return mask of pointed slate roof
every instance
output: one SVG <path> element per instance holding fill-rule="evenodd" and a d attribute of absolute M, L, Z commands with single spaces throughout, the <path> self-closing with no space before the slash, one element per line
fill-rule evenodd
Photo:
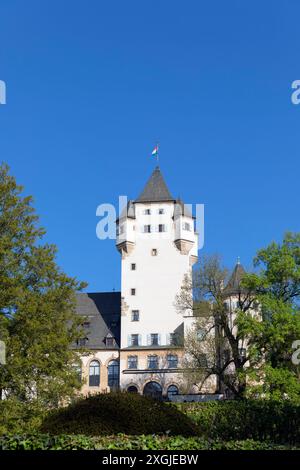
<path fill-rule="evenodd" d="M 240 263 L 241 262 L 237 262 L 237 263 L 229 280 L 223 292 L 229 295 L 236 294 L 241 291 L 240 285 L 242 278 L 246 273 L 245 269 L 244 268 Z"/>
<path fill-rule="evenodd" d="M 157 166 L 153 172 L 142 192 L 135 202 L 157 202 L 174 201 L 174 199 L 169 191 L 167 186 L 162 175 L 159 167 Z"/>
<path fill-rule="evenodd" d="M 121 307 L 121 292 L 97 292 L 95 293 L 76 293 L 76 313 L 85 318 L 89 325 L 87 331 L 87 339 L 88 341 L 86 347 L 89 349 L 111 349 L 106 344 L 106 337 L 110 336 L 114 337 L 116 342 L 115 349 L 120 348 L 120 329 Z M 72 346 L 76 348 L 76 345 Z"/>

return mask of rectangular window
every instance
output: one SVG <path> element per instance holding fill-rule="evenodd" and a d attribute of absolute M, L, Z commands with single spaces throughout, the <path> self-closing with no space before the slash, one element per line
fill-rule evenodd
<path fill-rule="evenodd" d="M 206 330 L 202 328 L 198 328 L 197 331 L 197 339 L 198 341 L 202 341 L 205 338 L 206 334 Z"/>
<path fill-rule="evenodd" d="M 158 210 L 158 214 L 160 215 L 164 214 L 164 209 L 163 208 L 159 208 Z"/>
<path fill-rule="evenodd" d="M 167 356 L 168 368 L 177 368 L 178 366 L 178 359 L 177 355 L 170 354 Z"/>
<path fill-rule="evenodd" d="M 158 356 L 154 355 L 150 355 L 152 356 L 148 356 L 148 369 L 157 369 L 158 367 Z"/>
<path fill-rule="evenodd" d="M 183 229 L 186 231 L 191 231 L 191 225 L 189 223 L 185 222 L 183 224 Z"/>
<path fill-rule="evenodd" d="M 159 232 L 166 232 L 166 226 L 163 224 L 159 224 L 158 229 Z"/>
<path fill-rule="evenodd" d="M 128 356 L 128 369 L 137 369 L 138 367 L 138 357 L 136 356 Z"/>
<path fill-rule="evenodd" d="M 144 225 L 144 233 L 151 233 L 151 225 Z"/>
<path fill-rule="evenodd" d="M 152 249 L 151 252 L 152 256 L 157 256 L 158 252 L 158 250 L 156 249 Z"/>
<path fill-rule="evenodd" d="M 131 288 L 131 295 L 134 296 L 136 295 L 136 289 L 135 288 Z"/>
<path fill-rule="evenodd" d="M 170 333 L 170 337 L 169 344 L 174 346 L 178 345 L 178 341 L 177 334 L 175 333 Z"/>
<path fill-rule="evenodd" d="M 131 346 L 138 346 L 139 344 L 139 335 L 137 334 L 132 334 L 131 337 Z"/>
<path fill-rule="evenodd" d="M 144 215 L 151 215 L 151 210 L 149 209 L 145 209 L 144 211 Z"/>
<path fill-rule="evenodd" d="M 132 271 L 136 270 L 136 265 L 137 264 L 133 263 L 131 265 L 131 270 L 134 270 Z"/>
<path fill-rule="evenodd" d="M 132 310 L 132 314 L 131 321 L 139 321 L 139 310 Z"/>
<path fill-rule="evenodd" d="M 158 345 L 159 343 L 158 339 L 158 335 L 157 333 L 153 334 L 153 332 L 150 336 L 151 345 Z"/>

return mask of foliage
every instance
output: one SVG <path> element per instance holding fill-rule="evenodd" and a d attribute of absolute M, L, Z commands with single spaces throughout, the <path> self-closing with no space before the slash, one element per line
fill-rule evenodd
<path fill-rule="evenodd" d="M 177 405 L 179 409 L 184 412 L 196 422 L 198 426 L 198 434 L 203 437 L 210 439 L 220 439 L 225 441 L 234 440 L 241 440 L 252 439 L 256 441 L 270 441 L 280 443 L 300 443 L 300 404 L 289 401 L 253 400 L 228 400 L 202 403 L 185 403 Z"/>
<path fill-rule="evenodd" d="M 179 435 L 190 436 L 196 434 L 196 426 L 189 417 L 182 413 L 174 406 L 168 406 L 166 403 L 136 394 L 125 393 L 119 393 L 101 394 L 78 400 L 76 403 L 52 412 L 44 421 L 41 427 L 41 431 L 56 435 L 57 434 L 66 433 L 71 434 L 98 435 L 107 435 L 119 433 L 134 434 L 163 433 L 168 433 L 172 435 L 181 434 Z"/>
<path fill-rule="evenodd" d="M 31 433 L 36 432 L 40 426 L 43 418 L 46 414 L 45 409 L 41 407 L 37 401 L 26 402 L 22 402 L 16 398 L 12 398 L 0 401 L 0 435 L 10 433 L 16 434 Z"/>
<path fill-rule="evenodd" d="M 84 286 L 60 270 L 55 261 L 56 249 L 53 245 L 40 244 L 45 231 L 38 226 L 38 218 L 32 206 L 32 197 L 22 197 L 22 187 L 18 186 L 14 178 L 9 173 L 6 165 L 1 165 L 0 170 L 0 338 L 6 342 L 7 364 L 0 368 L 0 391 L 5 390 L 6 397 L 19 400 L 24 403 L 35 402 L 40 406 L 56 406 L 59 401 L 74 394 L 74 390 L 80 386 L 74 364 L 77 360 L 77 355 L 69 346 L 83 334 L 79 326 L 81 319 L 74 314 L 75 291 Z"/>
<path fill-rule="evenodd" d="M 82 435 L 66 435 L 52 436 L 48 434 L 40 434 L 38 435 L 7 435 L 0 438 L 0 450 L 103 450 L 101 449 L 110 450 L 276 450 L 299 449 L 299 447 L 286 445 L 281 445 L 270 442 L 265 442 L 255 441 L 250 439 L 246 440 L 228 441 L 216 440 L 212 441 L 197 437 L 189 437 L 177 436 L 173 437 L 152 435 L 130 436 L 120 434 L 104 437 L 89 437 Z"/>
<path fill-rule="evenodd" d="M 262 318 L 258 319 L 249 315 L 238 316 L 237 323 L 239 330 L 246 336 L 251 337 L 251 356 L 257 360 L 252 362 L 248 372 L 252 384 L 248 390 L 248 395 L 255 395 L 259 394 L 264 397 L 276 399 L 287 398 L 300 401 L 300 370 L 299 365 L 293 363 L 292 356 L 294 351 L 293 342 L 300 339 L 300 311 L 299 307 L 300 297 L 300 234 L 287 233 L 281 244 L 273 242 L 266 248 L 259 251 L 255 259 L 255 266 L 261 270 L 254 274 L 246 275 L 242 282 L 243 286 L 248 289 L 255 289 L 257 298 L 261 307 Z"/>

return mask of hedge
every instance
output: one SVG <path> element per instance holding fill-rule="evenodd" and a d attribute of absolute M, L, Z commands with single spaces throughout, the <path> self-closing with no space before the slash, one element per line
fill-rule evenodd
<path fill-rule="evenodd" d="M 268 442 L 258 442 L 253 440 L 235 441 L 230 441 L 226 442 L 218 440 L 212 441 L 197 437 L 186 438 L 181 436 L 172 437 L 143 435 L 139 436 L 128 436 L 120 434 L 115 436 L 99 437 L 89 437 L 81 435 L 67 435 L 51 436 L 48 434 L 39 434 L 37 435 L 8 435 L 0 437 L 0 450 L 103 450 L 101 449 L 110 450 L 288 450 L 292 450 L 297 449 L 297 447 L 278 445 Z"/>
<path fill-rule="evenodd" d="M 223 401 L 200 403 L 188 403 L 178 404 L 177 408 L 191 418 L 198 426 L 198 435 L 211 439 L 221 439 L 225 441 L 251 439 L 255 441 L 270 441 L 280 443 L 289 443 L 291 444 L 300 443 L 300 405 L 287 401 L 280 402 L 276 401 L 251 400 L 239 401 L 227 400 L 229 401 Z"/>

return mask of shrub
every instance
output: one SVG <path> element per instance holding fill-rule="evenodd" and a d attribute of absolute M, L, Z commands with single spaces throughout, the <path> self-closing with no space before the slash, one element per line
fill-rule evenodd
<path fill-rule="evenodd" d="M 199 435 L 212 439 L 220 439 L 227 441 L 234 439 L 243 440 L 248 439 L 252 439 L 256 441 L 270 441 L 280 443 L 288 442 L 291 443 L 300 443 L 300 405 L 288 402 L 253 400 L 245 401 L 224 401 L 201 403 L 181 404 L 177 405 L 178 409 L 186 413 L 189 417 L 193 419 L 198 426 Z"/>
<path fill-rule="evenodd" d="M 45 415 L 45 410 L 43 410 L 34 402 L 28 403 L 24 403 L 16 399 L 8 399 L 4 400 L 0 400 L 0 435 L 7 433 L 13 433 L 17 434 L 27 432 L 35 432 L 41 424 L 42 420 Z"/>
<path fill-rule="evenodd" d="M 113 393 L 109 394 L 101 394 L 78 400 L 77 402 L 65 408 L 62 408 L 49 414 L 44 421 L 41 427 L 41 431 L 54 435 L 67 433 L 68 434 L 82 434 L 90 436 L 110 435 L 119 433 L 136 434 L 168 433 L 174 435 L 192 436 L 197 434 L 197 426 L 188 416 L 184 414 L 175 406 L 136 394 L 122 393 Z"/>
<path fill-rule="evenodd" d="M 129 436 L 123 435 L 100 437 L 90 437 L 79 435 L 68 435 L 52 436 L 45 434 L 39 435 L 7 435 L 0 438 L 0 450 L 104 450 L 204 450 L 276 450 L 293 449 L 293 447 L 273 444 L 268 442 L 259 442 L 251 440 L 222 442 L 224 441 L 212 441 L 197 437 L 190 437 L 186 438 L 181 436 L 170 437 L 164 436 L 151 436 L 147 435 L 135 436 Z"/>

